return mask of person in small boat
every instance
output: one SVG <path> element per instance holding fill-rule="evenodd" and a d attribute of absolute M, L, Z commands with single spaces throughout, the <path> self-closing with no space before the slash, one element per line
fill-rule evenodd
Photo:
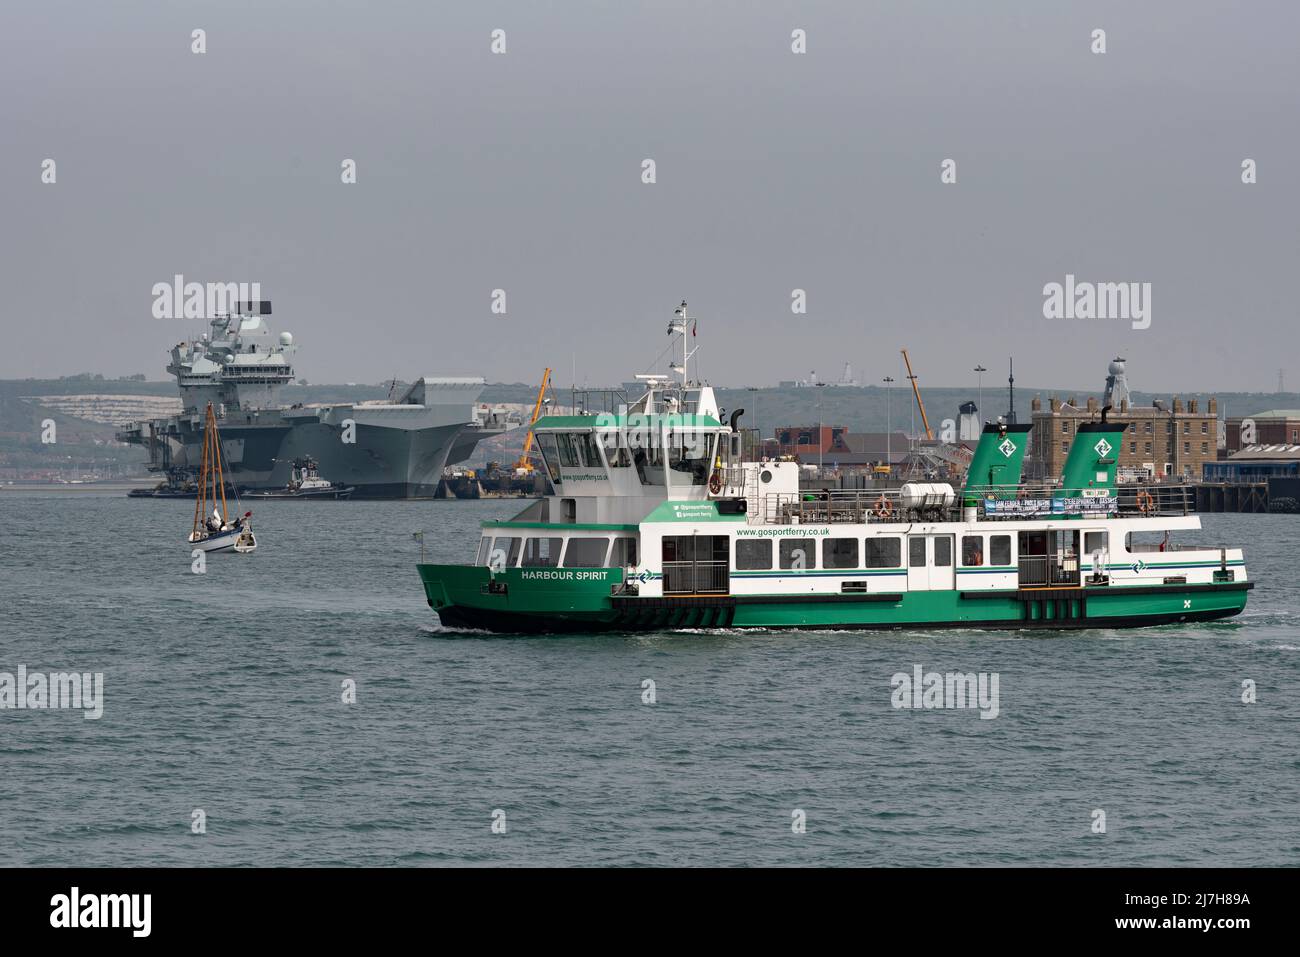
<path fill-rule="evenodd" d="M 220 511 L 215 506 L 212 515 L 206 520 L 205 525 L 209 532 L 215 534 L 222 530 L 223 523 Z"/>

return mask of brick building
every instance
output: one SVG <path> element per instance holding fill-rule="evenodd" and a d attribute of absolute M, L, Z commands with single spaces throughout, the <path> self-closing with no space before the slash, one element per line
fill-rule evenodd
<path fill-rule="evenodd" d="M 780 455 L 800 456 L 804 461 L 816 461 L 817 456 L 833 451 L 849 451 L 844 439 L 848 429 L 842 426 L 824 425 L 809 425 L 807 426 L 781 426 L 775 432 Z"/>
<path fill-rule="evenodd" d="M 1252 445 L 1300 445 L 1300 410 L 1287 410 L 1270 410 L 1243 417 L 1234 417 L 1226 419 L 1226 449 L 1231 453 Z M 1243 442 L 1243 432 L 1250 431 L 1245 428 L 1247 421 L 1252 425 L 1254 435 L 1246 434 Z"/>
<path fill-rule="evenodd" d="M 1127 476 L 1130 481 L 1148 474 L 1158 480 L 1200 480 L 1205 463 L 1216 461 L 1218 454 L 1217 400 L 1211 397 L 1202 411 L 1195 400 L 1184 403 L 1175 396 L 1171 405 L 1131 406 L 1126 398 L 1108 414 L 1108 421 L 1126 426 L 1117 464 L 1122 480 Z M 1081 408 L 1074 397 L 1067 402 L 1052 396 L 1046 409 L 1038 396 L 1031 401 L 1032 422 L 1030 455 L 1025 472 L 1032 480 L 1043 481 L 1058 478 L 1080 424 L 1100 420 L 1101 402 L 1091 396 Z"/>

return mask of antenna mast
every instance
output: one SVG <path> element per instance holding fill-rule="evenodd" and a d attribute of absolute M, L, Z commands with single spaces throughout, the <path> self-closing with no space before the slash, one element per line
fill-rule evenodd
<path fill-rule="evenodd" d="M 688 324 L 693 327 L 697 320 L 688 316 L 687 309 L 687 303 L 684 299 L 674 312 L 674 318 L 669 322 L 668 335 L 677 335 L 677 341 L 672 344 L 673 352 L 671 370 L 680 376 L 683 394 L 690 383 L 687 372 L 688 361 L 693 357 L 698 348 L 687 350 L 686 333 Z M 678 362 L 677 348 L 680 344 L 680 363 Z"/>
<path fill-rule="evenodd" d="M 1013 358 L 1009 357 L 1009 368 L 1008 383 L 1009 405 L 1006 420 L 1008 424 L 1016 424 L 1017 420 L 1015 408 L 1014 387 Z"/>

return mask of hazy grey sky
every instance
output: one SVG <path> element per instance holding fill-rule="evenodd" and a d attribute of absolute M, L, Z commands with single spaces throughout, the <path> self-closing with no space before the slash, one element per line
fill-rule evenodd
<path fill-rule="evenodd" d="M 980 361 L 999 379 L 1012 352 L 1023 383 L 1097 389 L 1111 355 L 1126 354 L 1134 389 L 1270 389 L 1295 354 L 1300 226 L 1300 6 L 1292 2 L 683 2 L 43 2 L 0 6 L 0 259 L 5 297 L 0 376 L 59 375 L 84 370 L 165 378 L 166 348 L 201 324 L 153 319 L 151 287 L 178 272 L 193 281 L 261 281 L 278 326 L 297 335 L 299 375 L 318 383 L 457 373 L 531 382 L 550 364 L 567 385 L 575 355 L 581 381 L 622 381 L 658 355 L 673 306 L 684 297 L 701 317 L 701 373 L 717 384 L 764 383 L 818 373 L 836 379 L 845 360 L 868 382 L 899 373 L 898 348 L 908 346 L 924 384 L 964 384 Z M 1045 320 L 1042 287 L 1070 273 L 1090 282 L 1152 282 L 1152 326 L 1139 332 L 1122 320 Z M 492 289 L 506 289 L 508 315 L 489 313 Z M 792 289 L 807 290 L 808 315 L 791 314 Z M 1242 159 L 1258 162 L 1258 184 L 1241 184 Z M 957 160 L 957 184 L 940 184 L 943 159 Z M 344 158 L 357 160 L 357 184 L 339 182 Z M 506 30 L 507 54 L 492 55 L 489 33 Z M 807 30 L 807 54 L 791 53 L 793 29 Z M 56 159 L 57 184 L 40 182 L 44 158 Z M 1107 53 L 1090 52 L 1092 29 L 1106 30 Z M 192 29 L 206 30 L 207 53 L 191 53 Z M 657 183 L 641 183 L 642 159 L 656 160 Z"/>

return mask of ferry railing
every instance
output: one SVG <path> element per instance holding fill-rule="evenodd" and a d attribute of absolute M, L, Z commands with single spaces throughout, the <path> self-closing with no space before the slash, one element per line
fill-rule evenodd
<path fill-rule="evenodd" d="M 1195 511 L 1195 487 L 1187 484 L 1165 485 L 1119 485 L 1110 490 L 1111 494 L 1099 494 L 1104 488 L 1067 488 L 1052 483 L 1012 486 L 973 486 L 959 493 L 959 499 L 969 507 L 975 507 L 980 520 L 1073 516 L 1091 517 L 1188 515 Z"/>
<path fill-rule="evenodd" d="M 742 467 L 732 466 L 725 466 L 721 471 L 722 486 L 719 495 L 723 497 L 736 495 L 748 496 L 751 489 L 756 488 L 757 480 L 747 483 L 750 476 L 755 474 L 752 470 L 748 470 Z"/>
<path fill-rule="evenodd" d="M 768 493 L 764 495 L 760 512 L 763 521 L 776 524 L 860 524 L 901 520 L 902 502 L 899 489 L 880 491 L 860 490 L 810 490 L 797 493 Z"/>
<path fill-rule="evenodd" d="M 1194 512 L 1194 487 L 1189 485 L 1153 486 L 1120 486 L 1111 494 L 1098 494 L 1098 488 L 1066 488 L 1056 485 L 1042 484 L 1015 486 L 978 486 L 954 491 L 955 499 L 922 501 L 905 508 L 901 489 L 854 489 L 804 490 L 797 493 L 765 493 L 758 502 L 750 501 L 750 512 L 767 524 L 871 524 L 914 520 L 959 521 L 967 509 L 974 509 L 976 518 L 983 521 L 1133 516 L 1185 515 Z M 737 480 L 727 476 L 727 485 Z"/>
<path fill-rule="evenodd" d="M 1080 582 L 1080 567 L 1077 558 L 1059 558 L 1054 555 L 1021 555 L 1018 559 L 1018 585 L 1024 587 L 1078 586 Z"/>
<path fill-rule="evenodd" d="M 663 561 L 663 591 L 664 595 L 677 594 L 726 594 L 729 590 L 730 571 L 728 561 L 691 561 Z"/>
<path fill-rule="evenodd" d="M 1048 556 L 1029 556 L 1021 555 L 1018 562 L 1019 568 L 1018 581 L 1021 586 L 1036 587 L 1046 587 L 1049 583 L 1049 575 Z"/>

